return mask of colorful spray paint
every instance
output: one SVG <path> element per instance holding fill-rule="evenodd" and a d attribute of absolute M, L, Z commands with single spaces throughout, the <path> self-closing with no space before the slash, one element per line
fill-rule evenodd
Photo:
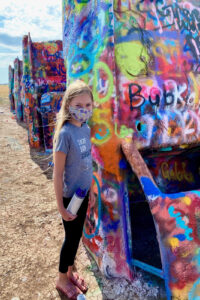
<path fill-rule="evenodd" d="M 8 74 L 8 82 L 9 94 L 10 108 L 11 112 L 13 112 L 14 114 L 15 110 L 14 94 L 14 69 L 10 66 L 12 65 L 9 65 Z"/>
<path fill-rule="evenodd" d="M 143 264 L 147 270 L 162 276 L 165 280 L 168 300 L 171 296 L 177 299 L 196 299 L 200 298 L 199 283 L 199 239 L 198 234 L 199 178 L 199 152 L 198 147 L 186 155 L 188 147 L 200 142 L 199 77 L 199 23 L 200 7 L 197 0 L 184 1 L 162 0 L 139 0 L 135 1 L 107 0 L 102 1 L 96 0 L 81 1 L 63 0 L 63 48 L 67 69 L 67 85 L 78 77 L 92 86 L 95 102 L 93 118 L 91 122 L 94 166 L 94 178 L 92 189 L 97 201 L 90 204 L 84 231 L 84 242 L 95 258 L 100 268 L 106 275 L 133 278 L 133 264 L 143 265 L 134 257 L 136 251 L 134 243 L 134 208 L 142 203 L 150 207 L 148 219 L 150 215 L 155 231 L 154 241 L 157 237 L 157 249 L 161 260 L 159 268 L 149 263 Z M 126 157 L 122 154 L 121 145 L 126 138 L 132 138 L 140 149 L 148 153 L 145 157 L 146 165 L 139 155 L 136 164 L 140 171 L 128 163 L 130 154 L 125 151 Z M 162 150 L 172 150 L 167 157 L 162 155 Z M 142 189 L 132 170 L 134 169 L 141 184 Z M 154 179 L 148 169 L 144 172 L 147 165 L 152 172 Z M 155 155 L 149 154 L 150 150 L 155 151 Z M 192 164 L 188 163 L 189 157 L 193 160 Z M 143 253 L 144 243 L 139 250 Z M 145 233 L 141 230 L 141 236 Z"/>
<path fill-rule="evenodd" d="M 53 146 L 53 137 L 56 121 L 56 115 L 57 113 L 60 109 L 62 100 L 64 93 L 65 92 L 49 92 L 51 93 L 46 93 L 41 96 L 41 101 L 40 106 L 38 110 L 41 115 L 42 119 L 43 134 L 44 140 L 44 144 L 45 150 L 48 154 L 48 152 L 52 152 Z"/>
<path fill-rule="evenodd" d="M 23 37 L 23 85 L 25 104 L 26 117 L 28 125 L 28 131 L 30 147 L 39 148 L 44 145 L 43 128 L 42 119 L 40 111 L 41 98 L 43 94 L 50 92 L 60 92 L 65 90 L 66 80 L 66 73 L 62 50 L 62 41 L 38 42 L 34 44 L 31 40 L 30 35 Z"/>
<path fill-rule="evenodd" d="M 90 84 L 92 87 L 95 100 L 95 104 L 94 115 L 92 123 L 92 130 L 93 154 L 95 165 L 93 188 L 97 200 L 94 206 L 90 207 L 85 227 L 85 237 L 84 241 L 87 246 L 95 256 L 102 271 L 109 276 L 121 276 L 132 278 L 132 272 L 127 261 L 126 244 L 124 232 L 124 223 L 126 220 L 122 213 L 123 209 L 123 203 L 124 187 L 119 167 L 119 162 L 121 158 L 120 147 L 117 147 L 119 138 L 114 133 L 113 111 L 116 112 L 115 85 L 115 77 L 112 75 L 115 73 L 114 42 L 113 28 L 114 24 L 112 3 L 107 2 L 93 1 L 82 2 L 78 1 L 63 1 L 63 18 L 64 22 L 63 27 L 63 49 L 66 60 L 67 74 L 67 84 L 79 77 Z"/>
<path fill-rule="evenodd" d="M 137 175 L 148 199 L 151 211 L 153 215 L 156 226 L 159 242 L 162 261 L 162 266 L 164 273 L 164 278 L 166 283 L 167 295 L 168 299 L 182 299 L 199 299 L 199 278 L 200 274 L 199 263 L 199 246 L 200 242 L 199 237 L 199 220 L 200 190 L 193 190 L 170 194 L 161 192 L 157 185 L 133 142 L 123 141 L 123 150 L 134 171 Z M 178 179 L 188 180 L 188 178 L 183 175 Z"/>
<path fill-rule="evenodd" d="M 23 119 L 23 105 L 21 99 L 21 88 L 22 70 L 22 61 L 17 58 L 14 61 L 14 97 L 15 107 L 16 117 L 18 121 L 22 121 Z"/>

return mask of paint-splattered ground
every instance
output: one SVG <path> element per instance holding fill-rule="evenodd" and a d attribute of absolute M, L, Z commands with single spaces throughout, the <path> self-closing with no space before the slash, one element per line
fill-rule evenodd
<path fill-rule="evenodd" d="M 8 87 L 0 84 L 0 215 L 0 272 L 1 276 L 0 287 L 0 299 L 5 300 L 11 299 L 16 300 L 36 300 L 61 299 L 58 293 L 55 289 L 55 283 L 57 272 L 60 249 L 64 235 L 60 217 L 58 212 L 56 206 L 51 176 L 52 170 L 45 171 L 48 167 L 48 163 L 52 158 L 46 159 L 42 152 L 30 151 L 27 139 L 27 132 L 25 126 L 17 123 L 9 108 L 8 91 Z M 131 284 L 127 281 L 123 279 L 114 279 L 110 280 L 103 277 L 95 264 L 81 243 L 79 249 L 76 264 L 78 271 L 82 272 L 86 280 L 89 284 L 89 289 L 86 296 L 90 300 L 101 299 L 113 299 L 117 300 L 140 299 L 166 299 L 162 281 L 143 273 L 138 272 L 135 280 Z"/>

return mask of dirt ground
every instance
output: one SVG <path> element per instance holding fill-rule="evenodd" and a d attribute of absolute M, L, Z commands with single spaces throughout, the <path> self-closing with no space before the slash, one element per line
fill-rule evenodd
<path fill-rule="evenodd" d="M 60 250 L 64 236 L 64 232 L 62 227 L 61 218 L 57 210 L 52 181 L 52 169 L 47 167 L 50 160 L 52 159 L 45 156 L 43 152 L 31 151 L 27 140 L 27 131 L 24 125 L 17 123 L 15 117 L 10 111 L 8 96 L 8 86 L 4 85 L 0 85 L 0 215 L 0 300 L 9 300 L 67 299 L 59 295 L 55 287 L 55 282 L 57 273 Z M 150 279 L 143 279 L 140 273 L 132 285 L 123 279 L 115 279 L 109 280 L 103 277 L 99 271 L 96 265 L 81 243 L 78 252 L 76 264 L 78 271 L 82 272 L 89 285 L 89 289 L 86 295 L 87 299 L 117 299 L 121 300 L 134 299 L 166 299 L 161 295 L 161 291 L 157 281 L 155 285 Z"/>

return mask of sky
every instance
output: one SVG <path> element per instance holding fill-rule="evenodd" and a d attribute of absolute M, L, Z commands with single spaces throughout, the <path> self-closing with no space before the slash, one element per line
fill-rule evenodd
<path fill-rule="evenodd" d="M 29 31 L 33 42 L 41 41 L 62 40 L 62 0 L 0 0 L 0 84 L 8 84 L 8 67 L 9 65 L 13 66 L 14 59 L 17 57 L 22 60 L 22 41 L 23 35 L 27 35 Z"/>

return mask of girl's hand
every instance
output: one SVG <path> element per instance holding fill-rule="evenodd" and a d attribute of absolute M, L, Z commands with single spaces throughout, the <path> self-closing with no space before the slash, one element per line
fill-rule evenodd
<path fill-rule="evenodd" d="M 70 213 L 70 212 L 65 209 L 64 209 L 60 212 L 62 217 L 65 221 L 73 221 L 77 216 L 78 215 L 74 215 Z"/>

